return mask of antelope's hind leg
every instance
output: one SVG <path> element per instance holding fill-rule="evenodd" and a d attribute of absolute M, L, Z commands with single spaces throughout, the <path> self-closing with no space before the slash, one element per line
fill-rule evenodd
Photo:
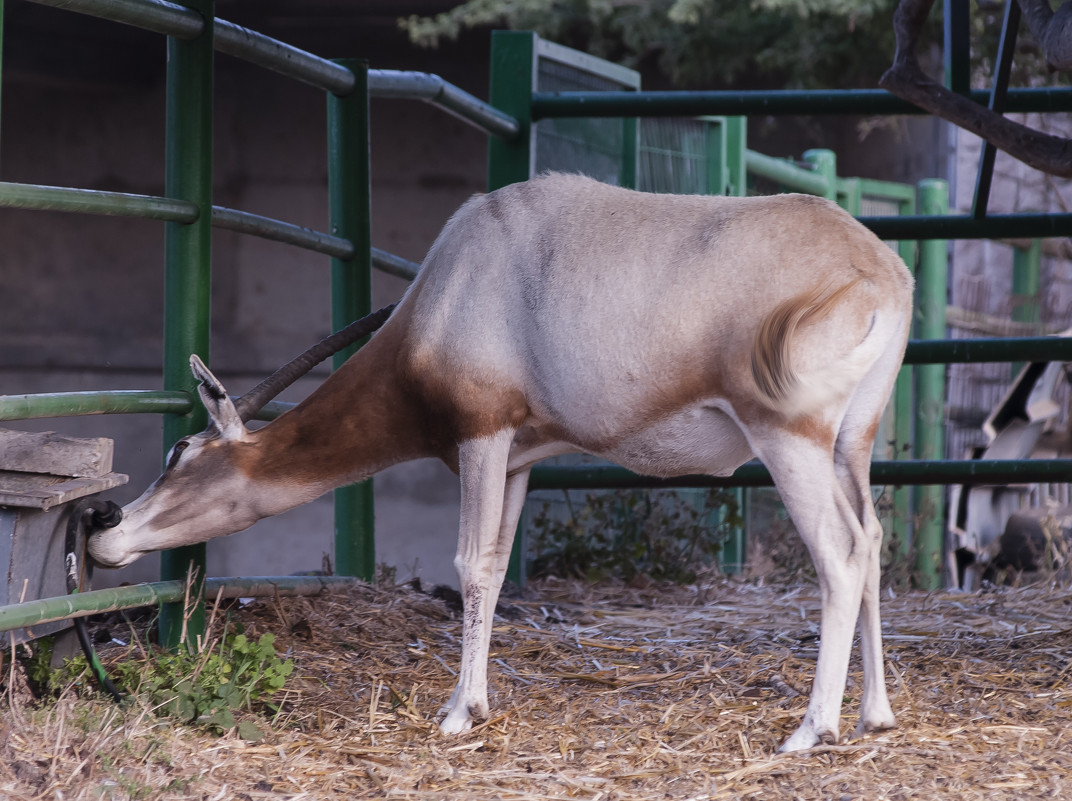
<path fill-rule="evenodd" d="M 475 720 L 484 720 L 488 715 L 487 666 L 495 608 L 506 572 L 518 520 L 524 502 L 529 474 L 527 470 L 507 477 L 507 463 L 514 431 L 505 429 L 490 437 L 471 440 L 462 444 L 459 450 L 459 471 L 461 483 L 461 512 L 459 542 L 455 564 L 459 577 L 463 602 L 462 654 L 458 682 L 449 700 L 439 712 L 446 715 L 440 725 L 442 732 L 450 734 L 468 730 Z"/>
<path fill-rule="evenodd" d="M 755 443 L 757 453 L 769 469 L 785 505 L 814 562 L 820 587 L 822 612 L 819 654 L 808 708 L 799 729 L 781 746 L 781 751 L 794 751 L 837 742 L 842 699 L 845 687 L 850 653 L 868 570 L 872 567 L 868 538 L 840 484 L 835 469 L 832 445 L 783 431 L 771 431 Z"/>

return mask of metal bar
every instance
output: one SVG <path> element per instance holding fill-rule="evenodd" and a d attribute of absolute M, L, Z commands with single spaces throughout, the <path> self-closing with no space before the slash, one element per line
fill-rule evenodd
<path fill-rule="evenodd" d="M 948 254 L 945 240 L 933 239 L 922 243 L 916 277 L 918 293 L 915 328 L 916 335 L 927 340 L 945 336 L 946 330 L 945 310 L 947 302 Z M 916 398 L 913 455 L 917 460 L 941 460 L 944 454 L 945 395 L 945 364 L 929 364 L 916 367 Z M 944 493 L 940 487 L 929 486 L 916 491 L 914 507 L 915 531 L 913 542 L 916 557 L 917 579 L 926 590 L 940 586 L 944 556 Z M 924 214 L 945 214 L 948 209 L 948 187 L 944 180 L 926 180 L 919 183 L 920 209 Z"/>
<path fill-rule="evenodd" d="M 0 606 L 0 631 L 29 627 L 46 623 L 125 609 L 182 601 L 185 594 L 185 582 L 172 580 L 97 590 L 93 590 L 71 595 Z M 242 597 L 315 595 L 325 592 L 343 590 L 355 583 L 353 579 L 344 577 L 274 577 L 210 578 L 205 582 L 206 594 L 214 600 L 218 597 L 222 600 Z"/>
<path fill-rule="evenodd" d="M 517 136 L 521 128 L 517 119 L 457 87 L 435 74 L 413 71 L 369 70 L 369 91 L 372 98 L 406 98 L 423 100 L 438 106 L 461 119 L 494 136 L 509 139 Z"/>
<path fill-rule="evenodd" d="M 1006 99 L 1021 12 L 1018 0 L 1007 0 L 997 58 L 994 78 L 988 101 L 988 108 L 997 113 L 1003 113 Z M 996 154 L 996 147 L 984 139 L 979 164 L 972 211 L 972 216 L 978 219 L 986 216 L 989 200 Z"/>
<path fill-rule="evenodd" d="M 213 206 L 211 217 L 213 226 L 227 230 L 253 235 L 266 239 L 293 245 L 337 258 L 345 259 L 352 258 L 354 251 L 353 244 L 348 240 L 301 226 L 254 214 L 222 207 Z"/>
<path fill-rule="evenodd" d="M 162 197 L 83 189 L 4 182 L 0 182 L 0 207 L 134 217 L 138 217 L 182 223 L 193 223 L 198 219 L 199 211 L 195 204 L 181 200 Z"/>
<path fill-rule="evenodd" d="M 913 185 L 895 182 L 872 179 L 860 178 L 861 192 L 866 197 L 873 197 L 882 199 L 895 200 L 901 203 L 911 203 L 914 209 L 916 189 Z"/>
<path fill-rule="evenodd" d="M 262 34 L 221 19 L 215 19 L 215 48 L 219 51 L 335 94 L 344 95 L 354 91 L 353 74 L 337 64 Z"/>
<path fill-rule="evenodd" d="M 128 390 L 102 391 L 70 392 L 12 395 L 0 395 L 0 420 L 6 421 L 108 414 L 158 413 L 187 414 L 194 408 L 191 397 L 183 392 Z"/>
<path fill-rule="evenodd" d="M 919 365 L 926 364 L 1004 362 L 1024 361 L 1029 362 L 1072 361 L 1072 337 L 1053 337 L 1025 337 L 958 339 L 914 340 L 909 342 L 904 363 Z"/>
<path fill-rule="evenodd" d="M 943 5 L 944 76 L 947 89 L 959 94 L 966 94 L 970 89 L 970 21 L 968 0 L 944 0 Z"/>
<path fill-rule="evenodd" d="M 212 166 L 213 42 L 211 22 L 214 18 L 214 0 L 186 0 L 186 4 L 200 14 L 207 24 L 201 34 L 188 42 L 169 36 L 167 43 L 166 131 L 165 187 L 167 196 L 183 199 L 208 212 L 212 207 Z M 209 364 L 210 329 L 211 213 L 205 213 L 192 225 L 165 224 L 165 285 L 163 382 L 165 390 L 184 391 L 195 397 L 197 381 L 190 374 L 188 358 L 194 352 Z M 193 610 L 184 610 L 180 604 L 164 604 L 160 617 L 160 642 L 176 648 L 184 631 L 191 638 L 203 634 L 205 625 L 202 586 L 206 572 L 206 549 L 203 543 L 161 552 L 161 579 L 183 581 L 191 570 L 199 577 Z M 189 415 L 165 414 L 163 425 L 164 457 L 178 438 L 204 430 L 206 423 L 205 411 L 198 403 Z"/>
<path fill-rule="evenodd" d="M 750 150 L 745 150 L 745 164 L 747 172 L 767 179 L 793 190 L 821 196 L 825 196 L 828 191 L 828 182 L 826 176 L 818 173 L 813 169 L 800 167 L 789 160 L 769 156 Z"/>
<path fill-rule="evenodd" d="M 3 53 L 4 31 L 4 21 L 5 15 L 4 4 L 4 0 L 0 0 L 0 87 L 2 87 L 3 65 Z M 0 100 L 2 100 L 2 91 L 0 91 Z M 2 104 L 0 104 L 0 108 L 2 108 Z"/>
<path fill-rule="evenodd" d="M 338 62 L 354 75 L 355 90 L 346 97 L 328 94 L 328 172 L 331 230 L 354 244 L 354 255 L 348 260 L 332 258 L 332 320 L 334 328 L 338 330 L 371 311 L 371 223 L 370 219 L 371 195 L 369 123 L 368 66 L 364 60 L 350 59 Z M 335 557 L 337 574 L 372 580 L 375 570 L 373 484 L 371 479 L 339 489 L 334 492 L 335 514 Z M 364 343 L 358 343 L 333 356 L 334 369 L 338 369 Z"/>
<path fill-rule="evenodd" d="M 533 94 L 531 109 L 532 119 L 575 117 L 647 117 L 724 115 L 729 116 L 787 114 L 808 115 L 827 114 L 927 114 L 924 110 L 883 90 L 786 90 L 739 92 L 730 91 L 560 92 L 538 92 Z M 1007 112 L 1072 112 L 1072 90 L 1064 88 L 1010 90 Z M 988 98 L 987 90 L 974 90 L 968 96 L 984 106 Z"/>
<path fill-rule="evenodd" d="M 988 485 L 1072 482 L 1072 459 L 1029 460 L 920 460 L 874 461 L 871 466 L 870 479 L 873 485 L 910 486 L 947 485 L 951 484 Z M 770 487 L 775 485 L 768 470 L 759 462 L 750 462 L 738 468 L 732 476 L 689 475 L 671 478 L 658 478 L 640 475 L 618 466 L 537 466 L 532 469 L 528 491 L 571 489 L 587 490 L 619 489 Z"/>
<path fill-rule="evenodd" d="M 185 40 L 194 39 L 204 28 L 202 15 L 191 9 L 165 0 L 29 0 L 35 3 L 102 18 Z"/>
<path fill-rule="evenodd" d="M 371 251 L 371 263 L 374 268 L 403 279 L 412 280 L 417 276 L 421 265 L 377 248 L 373 247 Z"/>
<path fill-rule="evenodd" d="M 1058 238 L 1072 236 L 1072 214 L 1038 214 L 1025 214 L 990 215 L 983 219 L 976 219 L 969 215 L 903 216 L 883 216 L 859 217 L 860 221 L 882 239 L 887 240 L 1041 238 Z"/>

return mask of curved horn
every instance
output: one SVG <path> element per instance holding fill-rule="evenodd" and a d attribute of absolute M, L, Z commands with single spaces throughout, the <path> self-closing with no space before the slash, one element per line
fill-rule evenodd
<path fill-rule="evenodd" d="M 391 304 L 358 320 L 314 345 L 297 357 L 281 367 L 255 387 L 238 399 L 235 403 L 240 419 L 247 423 L 264 405 L 326 358 L 379 329 L 388 319 L 397 304 Z"/>

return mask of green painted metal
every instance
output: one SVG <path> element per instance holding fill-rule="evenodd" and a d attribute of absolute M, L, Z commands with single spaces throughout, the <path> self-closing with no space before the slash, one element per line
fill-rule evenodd
<path fill-rule="evenodd" d="M 1021 15 L 1021 10 L 1018 2 L 1007 2 L 998 47 L 992 85 L 987 108 L 999 114 L 1004 112 L 1005 105 Z M 984 218 L 987 213 L 997 149 L 990 141 L 984 141 L 981 149 L 972 208 L 972 215 L 977 218 Z"/>
<path fill-rule="evenodd" d="M 527 180 L 531 175 L 533 161 L 531 131 L 531 102 L 535 79 L 536 57 L 535 49 L 536 37 L 534 33 L 519 31 L 493 31 L 491 43 L 491 66 L 489 101 L 491 105 L 517 120 L 519 127 L 517 135 L 509 140 L 494 139 L 489 142 L 488 155 L 488 187 L 489 191 L 514 183 Z"/>
<path fill-rule="evenodd" d="M 914 185 L 873 179 L 857 178 L 860 183 L 862 195 L 890 200 L 895 200 L 902 204 L 908 204 L 907 207 L 902 207 L 899 211 L 905 214 L 913 213 L 915 206 L 916 189 Z"/>
<path fill-rule="evenodd" d="M 893 458 L 900 460 L 911 458 L 914 414 L 914 375 L 911 366 L 903 366 L 899 372 L 894 388 L 892 401 L 894 405 Z M 902 554 L 907 556 L 911 543 L 914 524 L 912 512 L 914 490 L 909 487 L 896 487 L 892 493 L 892 516 L 890 533 Z M 874 195 L 898 200 L 898 210 L 901 215 L 912 215 L 916 209 L 916 187 L 902 184 L 891 184 L 877 187 Z M 916 267 L 917 242 L 913 240 L 899 240 L 897 244 L 897 252 L 914 275 Z M 870 182 L 864 181 L 864 193 L 869 194 Z"/>
<path fill-rule="evenodd" d="M 1037 337 L 983 338 L 959 340 L 951 339 L 917 340 L 909 342 L 904 364 L 918 365 L 925 364 L 1036 361 L 1072 361 L 1072 338 L 1047 336 Z"/>
<path fill-rule="evenodd" d="M 354 248 L 351 242 L 343 238 L 316 231 L 305 227 L 246 212 L 214 206 L 211 214 L 214 227 L 257 236 L 266 239 L 293 245 L 309 250 L 345 260 L 353 256 Z"/>
<path fill-rule="evenodd" d="M 863 201 L 862 182 L 857 178 L 842 178 L 835 181 L 836 192 L 836 202 L 853 216 L 860 216 Z"/>
<path fill-rule="evenodd" d="M 966 239 L 1045 238 L 1072 236 L 1072 214 L 1034 214 L 1013 214 L 989 215 L 984 219 L 977 219 L 969 215 L 937 215 L 933 217 L 922 215 L 860 217 L 860 221 L 883 240 Z"/>
<path fill-rule="evenodd" d="M 1012 278 L 1012 303 L 1011 316 L 1014 321 L 1039 325 L 1040 319 L 1040 283 L 1041 261 L 1041 240 L 1034 239 L 1028 248 L 1015 247 L 1013 253 Z M 1010 367 L 1011 378 L 1015 379 L 1023 366 L 1023 362 L 1013 361 Z"/>
<path fill-rule="evenodd" d="M 186 582 L 173 580 L 88 591 L 71 595 L 0 606 L 0 631 L 31 627 L 50 622 L 139 607 L 182 602 L 186 593 Z M 207 597 L 223 600 L 248 597 L 313 595 L 327 592 L 344 590 L 355 583 L 352 578 L 292 576 L 279 577 L 264 576 L 236 578 L 208 578 L 204 584 Z"/>
<path fill-rule="evenodd" d="M 810 149 L 803 154 L 803 160 L 812 167 L 816 174 L 824 178 L 825 191 L 821 194 L 828 199 L 837 202 L 838 198 L 838 184 L 836 155 L 833 151 L 825 149 Z"/>
<path fill-rule="evenodd" d="M 449 83 L 437 75 L 421 72 L 389 70 L 369 70 L 369 94 L 375 98 L 405 98 L 418 99 L 435 104 L 493 136 L 509 139 L 518 135 L 520 128 L 517 120 L 504 112 Z"/>
<path fill-rule="evenodd" d="M 875 460 L 871 466 L 871 482 L 876 485 L 898 485 L 933 486 L 940 491 L 942 485 L 955 484 L 1052 483 L 1072 483 L 1072 459 L 1034 460 L 911 460 L 903 461 Z M 765 467 L 756 461 L 740 466 L 732 476 L 691 475 L 671 478 L 657 478 L 639 475 L 617 466 L 535 466 L 530 474 L 529 490 L 579 489 L 584 490 L 606 489 L 772 487 L 773 480 Z"/>
<path fill-rule="evenodd" d="M 970 89 L 971 68 L 970 59 L 970 9 L 969 0 L 943 0 L 944 60 L 945 82 L 948 89 L 959 94 L 967 94 Z"/>
<path fill-rule="evenodd" d="M 178 391 L 119 390 L 114 391 L 44 393 L 29 395 L 0 395 L 0 420 L 20 420 L 105 414 L 157 413 L 187 415 L 195 406 L 187 393 Z"/>
<path fill-rule="evenodd" d="M 106 215 L 136 217 L 188 224 L 197 221 L 199 210 L 195 204 L 171 198 L 72 188 L 0 182 L 0 207 Z"/>
<path fill-rule="evenodd" d="M 726 171 L 728 182 L 725 194 L 744 197 L 747 193 L 747 121 L 744 116 L 725 118 Z"/>
<path fill-rule="evenodd" d="M 829 190 L 828 178 L 825 174 L 801 167 L 786 159 L 772 157 L 749 150 L 745 151 L 745 164 L 747 172 L 771 180 L 790 190 L 821 196 L 826 196 Z"/>
<path fill-rule="evenodd" d="M 370 188 L 368 65 L 366 61 L 353 59 L 337 61 L 354 75 L 354 90 L 345 96 L 328 94 L 328 150 L 329 202 L 332 233 L 353 243 L 354 255 L 349 259 L 332 258 L 332 324 L 336 331 L 371 311 Z M 375 571 L 373 484 L 372 479 L 335 490 L 335 569 L 338 574 L 373 579 Z M 333 356 L 334 368 L 340 367 L 359 347 L 359 343 Z"/>
<path fill-rule="evenodd" d="M 861 89 L 837 91 L 820 90 L 732 91 L 697 91 L 589 92 L 535 93 L 532 98 L 531 117 L 532 121 L 553 117 L 611 117 L 704 116 L 708 115 L 741 116 L 840 114 L 926 114 L 923 110 L 882 90 Z M 1072 112 L 1072 89 L 1022 89 L 1009 91 L 1007 112 Z M 972 91 L 969 96 L 981 104 L 987 103 L 988 91 Z"/>
<path fill-rule="evenodd" d="M 948 270 L 947 246 L 945 240 L 933 239 L 921 244 L 919 265 L 917 271 L 916 336 L 922 339 L 935 339 L 945 336 Z M 923 588 L 936 589 L 942 582 L 944 540 L 944 491 L 939 487 L 928 486 L 915 492 L 915 529 L 913 546 L 916 556 L 916 579 Z M 944 447 L 945 364 L 919 366 L 916 371 L 917 400 L 913 442 L 915 458 L 925 460 L 942 459 Z M 944 215 L 948 209 L 948 186 L 943 180 L 928 180 L 920 183 L 920 209 L 925 214 Z"/>
<path fill-rule="evenodd" d="M 212 209 L 212 117 L 214 53 L 211 24 L 197 37 L 186 41 L 171 37 L 167 41 L 166 143 L 165 194 L 194 204 L 205 212 Z M 186 392 L 196 398 L 196 382 L 187 364 L 191 353 L 197 353 L 208 365 L 210 333 L 211 213 L 204 213 L 191 225 L 165 224 L 165 307 L 163 372 L 164 390 Z M 204 633 L 204 603 L 198 591 L 199 602 L 189 611 L 176 604 L 165 604 L 160 615 L 160 641 L 170 647 L 177 647 L 184 627 L 189 637 Z M 192 570 L 201 585 L 206 575 L 206 549 L 203 543 L 161 553 L 161 579 L 183 581 Z M 197 403 L 190 415 L 165 414 L 163 430 L 164 457 L 177 439 L 204 430 L 207 416 Z M 209 22 L 214 18 L 214 0 L 187 0 L 186 4 Z"/>

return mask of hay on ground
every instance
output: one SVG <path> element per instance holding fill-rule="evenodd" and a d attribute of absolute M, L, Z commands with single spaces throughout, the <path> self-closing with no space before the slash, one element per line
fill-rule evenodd
<path fill-rule="evenodd" d="M 862 679 L 858 661 L 850 666 L 841 743 L 790 756 L 774 753 L 804 714 L 817 652 L 819 594 L 814 587 L 789 588 L 721 579 L 700 586 L 632 588 L 546 580 L 504 603 L 494 629 L 490 671 L 492 717 L 464 735 L 446 737 L 434 726 L 438 707 L 449 697 L 459 660 L 460 618 L 446 602 L 405 586 L 384 589 L 366 586 L 316 598 L 260 599 L 233 613 L 253 634 L 274 631 L 278 647 L 298 665 L 261 742 L 174 723 L 137 704 L 121 708 L 71 688 L 58 701 L 35 705 L 16 681 L 7 691 L 0 730 L 0 799 L 317 799 L 371 797 L 411 799 L 700 799 L 704 798 L 895 799 L 1072 798 L 1072 591 L 1042 587 L 992 589 L 979 594 L 910 592 L 886 598 L 883 612 L 889 687 L 899 729 L 858 738 L 853 734 Z M 119 648 L 105 659 L 134 658 Z"/>

